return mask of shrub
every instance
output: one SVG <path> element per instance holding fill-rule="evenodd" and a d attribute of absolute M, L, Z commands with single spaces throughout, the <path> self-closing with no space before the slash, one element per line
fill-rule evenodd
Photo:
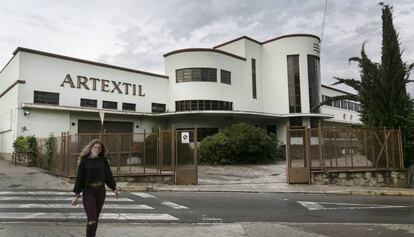
<path fill-rule="evenodd" d="M 22 158 L 26 160 L 27 164 L 32 166 L 37 164 L 37 144 L 36 137 L 34 136 L 29 136 L 25 137 L 23 136 L 19 136 L 13 143 L 14 152 L 15 152 L 18 157 L 19 160 L 23 159 Z"/>
<path fill-rule="evenodd" d="M 45 159 L 43 160 L 42 167 L 46 169 L 51 169 L 53 159 L 56 151 L 56 147 L 57 141 L 53 134 L 51 133 L 45 142 L 45 148 L 46 150 Z"/>
<path fill-rule="evenodd" d="M 200 144 L 198 148 L 198 158 L 200 163 L 221 164 L 232 164 L 231 154 L 228 137 L 223 133 L 218 133 L 211 136 L 206 137 Z"/>
<path fill-rule="evenodd" d="M 270 162 L 276 159 L 278 154 L 278 144 L 276 136 L 274 134 L 268 135 L 264 129 L 255 127 L 244 123 L 238 123 L 240 124 L 235 124 L 228 128 L 225 128 L 224 132 L 205 138 L 200 144 L 198 156 L 201 162 L 216 164 L 246 164 Z"/>

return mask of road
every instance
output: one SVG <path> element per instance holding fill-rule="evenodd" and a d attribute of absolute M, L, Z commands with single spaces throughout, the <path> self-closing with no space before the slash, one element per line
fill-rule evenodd
<path fill-rule="evenodd" d="M 170 192 L 138 193 L 123 192 L 117 201 L 109 192 L 102 216 L 98 233 L 102 236 L 263 236 L 365 236 L 414 236 L 414 200 L 410 197 L 381 196 L 313 195 L 267 193 L 191 192 Z M 0 237 L 7 236 L 55 236 L 62 237 L 83 235 L 85 218 L 81 205 L 76 208 L 70 206 L 70 192 L 28 190 L 26 191 L 0 191 Z"/>

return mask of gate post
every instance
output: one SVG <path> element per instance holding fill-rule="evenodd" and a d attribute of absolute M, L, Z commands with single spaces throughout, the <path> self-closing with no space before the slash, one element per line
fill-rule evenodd
<path fill-rule="evenodd" d="M 289 183 L 290 170 L 291 166 L 290 158 L 290 131 L 289 126 L 290 125 L 286 126 L 286 145 L 285 150 L 286 150 L 285 154 L 286 158 L 286 169 L 287 169 L 286 173 L 287 183 Z"/>
<path fill-rule="evenodd" d="M 163 133 L 161 127 L 162 126 L 159 126 L 158 133 L 158 148 L 157 165 L 158 167 L 157 172 L 158 174 L 161 173 L 161 170 L 163 166 Z"/>

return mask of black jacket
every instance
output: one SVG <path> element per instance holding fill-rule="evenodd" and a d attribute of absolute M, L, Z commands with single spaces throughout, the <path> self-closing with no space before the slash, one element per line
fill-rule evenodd
<path fill-rule="evenodd" d="M 86 157 L 81 159 L 77 169 L 77 174 L 74 188 L 73 190 L 77 195 L 81 193 L 89 184 L 100 181 L 104 182 L 107 186 L 113 190 L 116 190 L 116 183 L 111 171 L 107 158 L 102 156 L 95 158 L 90 158 Z"/>

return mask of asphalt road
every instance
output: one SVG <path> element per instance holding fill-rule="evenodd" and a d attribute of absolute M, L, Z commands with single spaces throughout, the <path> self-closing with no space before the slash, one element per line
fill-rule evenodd
<path fill-rule="evenodd" d="M 123 236 L 175 236 L 179 237 L 194 236 L 247 236 L 251 237 L 304 236 L 337 236 L 341 237 L 358 236 L 370 237 L 379 236 L 395 236 L 402 237 L 414 235 L 414 200 L 410 197 L 382 196 L 317 195 L 264 193 L 196 192 L 171 192 L 135 193 L 123 192 L 117 201 L 109 192 L 100 221 L 98 232 L 99 236 Z M 58 237 L 83 236 L 86 222 L 82 206 L 75 208 L 70 206 L 70 192 L 28 190 L 26 191 L 0 191 L 0 237 L 21 237 L 54 236 Z"/>
<path fill-rule="evenodd" d="M 320 195 L 298 194 L 256 193 L 196 193 L 167 192 L 163 193 L 153 193 L 156 198 L 162 200 L 167 200 L 188 207 L 191 211 L 179 216 L 183 222 L 190 222 L 197 219 L 201 216 L 225 223 L 238 222 L 281 222 L 304 223 L 370 223 L 403 224 L 414 224 L 414 200 L 412 197 L 390 196 L 362 196 L 340 195 Z"/>

